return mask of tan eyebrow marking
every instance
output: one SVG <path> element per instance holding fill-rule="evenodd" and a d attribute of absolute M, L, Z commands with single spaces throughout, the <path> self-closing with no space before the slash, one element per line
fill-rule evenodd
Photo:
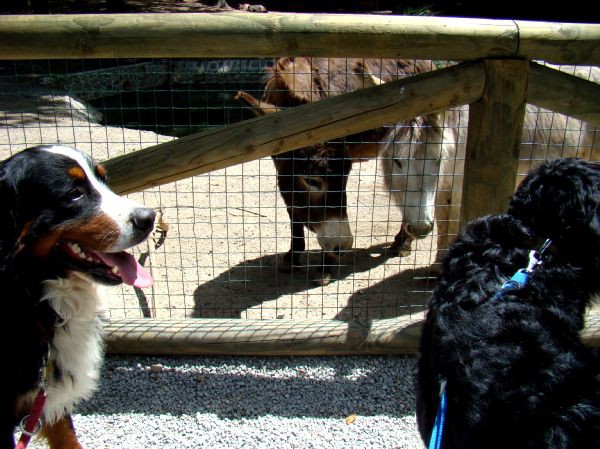
<path fill-rule="evenodd" d="M 85 180 L 87 179 L 86 175 L 84 171 L 81 167 L 77 166 L 73 166 L 67 170 L 68 175 L 72 178 L 76 180 Z"/>
<path fill-rule="evenodd" d="M 105 179 L 106 177 L 106 170 L 104 166 L 100 164 L 97 164 L 95 168 L 96 170 L 96 174 L 100 177 L 98 178 Z"/>

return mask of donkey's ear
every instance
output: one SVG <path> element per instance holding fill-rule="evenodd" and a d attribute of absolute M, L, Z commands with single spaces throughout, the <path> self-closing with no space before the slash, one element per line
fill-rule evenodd
<path fill-rule="evenodd" d="M 313 67 L 312 59 L 305 57 L 281 58 L 275 66 L 267 71 L 267 76 L 264 81 L 264 85 L 265 99 L 277 104 L 289 106 L 294 106 L 309 103 L 321 97 L 320 89 L 328 91 L 327 78 L 322 77 Z"/>
<path fill-rule="evenodd" d="M 276 112 L 281 109 L 267 102 L 259 100 L 250 94 L 244 91 L 238 91 L 234 99 L 240 101 L 250 108 L 257 116 L 261 116 Z"/>
<path fill-rule="evenodd" d="M 366 65 L 362 62 L 356 62 L 353 67 L 354 73 L 359 76 L 360 81 L 356 89 L 361 88 L 372 87 L 380 85 L 385 83 L 385 81 L 374 74 L 370 72 Z"/>

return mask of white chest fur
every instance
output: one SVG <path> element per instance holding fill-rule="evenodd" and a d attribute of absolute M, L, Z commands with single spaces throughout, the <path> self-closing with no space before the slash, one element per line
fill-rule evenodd
<path fill-rule="evenodd" d="M 56 328 L 52 343 L 49 363 L 50 371 L 48 378 L 47 399 L 44 408 L 44 416 L 47 422 L 54 422 L 66 413 L 71 413 L 75 405 L 81 400 L 89 398 L 93 393 L 96 387 L 103 355 L 103 341 L 101 317 L 102 306 L 97 286 L 83 275 L 75 273 L 66 278 L 46 281 L 43 299 L 49 302 L 51 306 L 62 319 L 62 323 Z M 52 367 L 57 367 L 53 372 Z"/>

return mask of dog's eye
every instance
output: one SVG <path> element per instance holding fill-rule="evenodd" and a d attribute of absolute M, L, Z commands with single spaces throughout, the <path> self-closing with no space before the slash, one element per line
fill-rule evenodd
<path fill-rule="evenodd" d="M 84 196 L 84 190 L 80 188 L 76 188 L 72 190 L 67 194 L 67 200 L 73 202 L 75 202 L 79 200 Z"/>

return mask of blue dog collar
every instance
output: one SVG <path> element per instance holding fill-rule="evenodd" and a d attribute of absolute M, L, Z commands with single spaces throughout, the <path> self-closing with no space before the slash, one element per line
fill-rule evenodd
<path fill-rule="evenodd" d="M 548 238 L 541 247 L 539 251 L 533 250 L 529 251 L 529 261 L 527 267 L 517 270 L 509 280 L 503 283 L 499 291 L 494 295 L 494 299 L 501 299 L 505 294 L 523 288 L 527 283 L 529 279 L 529 275 L 533 272 L 535 268 L 542 264 L 542 256 L 546 249 L 550 246 L 551 242 Z"/>
<path fill-rule="evenodd" d="M 504 282 L 499 291 L 495 294 L 494 299 L 501 299 L 504 295 L 516 290 L 523 288 L 526 284 L 529 278 L 529 274 L 530 272 L 525 269 L 519 269 L 508 281 Z"/>

